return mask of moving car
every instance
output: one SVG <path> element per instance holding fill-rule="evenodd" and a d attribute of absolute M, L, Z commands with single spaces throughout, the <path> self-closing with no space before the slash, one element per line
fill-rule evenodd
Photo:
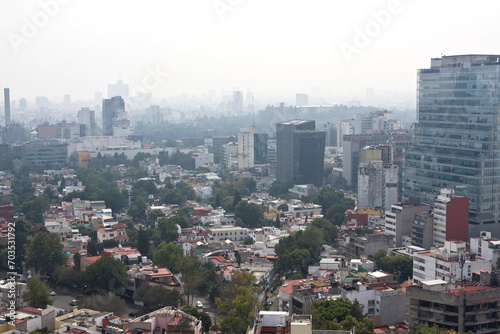
<path fill-rule="evenodd" d="M 196 302 L 196 306 L 198 309 L 202 309 L 203 308 L 203 304 L 199 301 Z"/>
<path fill-rule="evenodd" d="M 77 301 L 75 300 L 71 300 L 69 303 L 70 306 L 75 306 Z"/>

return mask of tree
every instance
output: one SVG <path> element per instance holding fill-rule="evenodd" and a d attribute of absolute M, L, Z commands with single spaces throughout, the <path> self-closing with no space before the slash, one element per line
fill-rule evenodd
<path fill-rule="evenodd" d="M 128 276 L 125 270 L 125 265 L 120 260 L 110 257 L 103 257 L 98 260 L 86 268 L 81 275 L 81 279 L 90 289 L 94 290 L 103 289 L 114 292 L 120 292 L 126 285 Z"/>
<path fill-rule="evenodd" d="M 398 276 L 398 281 L 402 280 L 406 280 L 408 277 L 412 277 L 413 271 L 413 258 L 409 256 L 403 255 L 399 255 L 395 256 L 387 256 L 380 259 L 379 264 L 377 268 L 381 270 Z"/>
<path fill-rule="evenodd" d="M 179 235 L 177 226 L 174 219 L 168 218 L 163 217 L 158 220 L 158 229 L 160 233 L 161 237 L 161 240 L 166 241 L 167 243 L 171 242 L 176 241 Z"/>
<path fill-rule="evenodd" d="M 74 267 L 75 270 L 80 271 L 81 269 L 81 254 L 78 252 L 76 252 L 73 257 Z"/>
<path fill-rule="evenodd" d="M 245 226 L 252 228 L 258 227 L 262 225 L 264 218 L 261 208 L 255 203 L 250 203 L 246 201 L 240 201 L 235 208 L 235 218 L 241 218 Z"/>
<path fill-rule="evenodd" d="M 138 232 L 137 243 L 137 248 L 141 254 L 141 255 L 146 256 L 149 251 L 150 247 L 149 238 L 149 234 L 145 229 L 141 228 Z"/>
<path fill-rule="evenodd" d="M 362 305 L 356 300 L 353 302 L 347 299 L 337 299 L 335 300 L 326 300 L 315 302 L 312 309 L 313 323 L 313 329 L 318 330 L 330 329 L 335 330 L 352 330 L 355 326 L 356 332 L 366 334 L 373 333 L 374 325 L 372 320 L 362 313 Z"/>
<path fill-rule="evenodd" d="M 279 268 L 284 272 L 299 269 L 305 274 L 307 273 L 307 265 L 316 263 L 319 259 L 321 251 L 321 247 L 324 242 L 323 231 L 314 226 L 309 226 L 303 231 L 299 231 L 287 237 L 280 239 L 279 243 L 275 246 L 275 251 L 278 257 Z"/>
<path fill-rule="evenodd" d="M 194 300 L 194 296 L 199 289 L 201 282 L 201 276 L 199 272 L 200 263 L 197 258 L 183 256 L 178 263 L 178 267 L 180 272 L 184 291 L 186 296 L 186 300 L 189 305 L 190 301 L 190 298 Z"/>
<path fill-rule="evenodd" d="M 317 218 L 313 220 L 311 225 L 318 228 L 323 231 L 324 238 L 327 244 L 332 245 L 336 244 L 336 240 L 338 235 L 338 228 L 335 226 L 329 221 L 325 219 L 321 218 Z"/>
<path fill-rule="evenodd" d="M 181 245 L 176 245 L 171 242 L 167 244 L 167 243 L 162 241 L 153 255 L 153 263 L 159 267 L 165 267 L 169 269 L 173 273 L 178 273 L 180 270 L 177 265 L 183 256 L 183 250 Z"/>
<path fill-rule="evenodd" d="M 53 280 L 57 283 L 65 284 L 66 285 L 70 285 L 76 283 L 78 283 L 78 275 L 75 275 L 75 270 L 71 268 L 63 266 L 57 266 L 54 271 L 52 275 Z"/>
<path fill-rule="evenodd" d="M 46 194 L 39 196 L 28 202 L 24 202 L 22 206 L 22 211 L 26 214 L 26 218 L 31 221 L 35 223 L 41 223 L 43 219 L 42 215 L 50 206 L 50 202 L 48 197 Z"/>
<path fill-rule="evenodd" d="M 45 275 L 51 275 L 57 265 L 62 265 L 66 262 L 66 257 L 63 253 L 63 246 L 58 235 L 54 233 L 50 233 L 43 231 L 36 233 L 28 247 L 26 257 L 26 264 L 34 269 L 38 273 Z"/>
<path fill-rule="evenodd" d="M 381 260 L 385 257 L 387 256 L 387 252 L 383 249 L 379 249 L 375 254 L 373 257 L 373 259 L 377 268 L 380 268 L 381 264 Z"/>
<path fill-rule="evenodd" d="M 45 308 L 49 305 L 51 305 L 53 301 L 50 297 L 50 291 L 48 286 L 44 282 L 40 281 L 39 276 L 35 276 L 28 279 L 26 285 L 26 290 L 22 293 L 22 298 L 31 306 L 39 308 Z"/>
<path fill-rule="evenodd" d="M 245 333 L 249 325 L 253 324 L 253 320 L 255 315 L 255 309 L 261 305 L 256 295 L 257 289 L 255 285 L 256 281 L 255 277 L 251 274 L 246 272 L 236 272 L 233 276 L 231 281 L 226 283 L 222 292 L 221 298 L 216 298 L 216 302 L 220 319 L 220 324 L 224 333 Z"/>
<path fill-rule="evenodd" d="M 168 306 L 178 306 L 180 295 L 177 290 L 168 290 L 164 287 L 160 285 L 155 285 L 153 286 L 146 283 L 140 286 L 136 291 L 134 295 L 134 299 L 143 301 L 146 306 L 150 309 L 157 309 L 161 307 Z"/>
<path fill-rule="evenodd" d="M 205 312 L 201 312 L 195 307 L 187 305 L 184 305 L 181 310 L 186 313 L 189 314 L 202 321 L 203 331 L 204 333 L 208 333 L 212 325 L 212 321 L 210 316 L 209 314 Z"/>
<path fill-rule="evenodd" d="M 126 312 L 127 308 L 126 303 L 124 299 L 118 296 L 110 294 L 98 295 L 100 294 L 93 294 L 95 295 L 86 296 L 78 301 L 78 306 L 81 308 L 86 308 L 99 311 L 106 312 L 112 312 L 115 314 L 122 314 Z"/>

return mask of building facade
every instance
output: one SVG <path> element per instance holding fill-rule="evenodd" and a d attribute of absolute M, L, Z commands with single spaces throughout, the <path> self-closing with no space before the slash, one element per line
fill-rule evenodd
<path fill-rule="evenodd" d="M 113 121 L 117 119 L 120 112 L 123 112 L 125 109 L 125 104 L 123 98 L 119 96 L 115 96 L 108 99 L 103 99 L 102 104 L 103 134 L 105 136 L 113 136 Z"/>
<path fill-rule="evenodd" d="M 316 131 L 315 126 L 315 121 L 307 120 L 292 120 L 276 124 L 277 144 L 277 179 L 281 181 L 294 180 L 301 176 L 303 183 L 311 183 L 317 186 L 321 186 L 323 177 L 324 156 L 326 131 Z"/>
<path fill-rule="evenodd" d="M 468 242 L 468 215 L 469 201 L 467 197 L 455 195 L 454 189 L 442 189 L 440 194 L 434 202 L 433 212 L 434 214 L 434 236 L 433 234 L 434 245 L 441 247 L 447 240 Z"/>
<path fill-rule="evenodd" d="M 358 206 L 375 207 L 385 208 L 384 210 L 391 210 L 391 205 L 398 202 L 398 166 L 391 164 L 385 164 L 381 161 L 372 161 L 369 163 L 360 163 L 358 174 Z"/>
<path fill-rule="evenodd" d="M 500 110 L 498 106 L 500 102 L 500 55 L 471 55 L 446 56 L 431 59 L 431 67 L 418 70 L 417 122 L 414 133 L 414 147 L 406 151 L 404 166 L 403 197 L 420 196 L 423 202 L 432 203 L 442 188 L 451 188 L 470 199 L 469 214 L 469 235 L 478 236 L 480 231 L 486 230 L 492 232 L 496 235 L 500 235 L 500 178 L 498 174 L 500 166 L 498 138 Z"/>

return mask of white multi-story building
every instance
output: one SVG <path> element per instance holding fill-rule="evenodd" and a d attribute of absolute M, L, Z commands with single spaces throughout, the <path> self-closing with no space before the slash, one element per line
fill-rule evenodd
<path fill-rule="evenodd" d="M 377 326 L 384 325 L 392 325 L 398 322 L 403 322 L 406 318 L 406 314 L 408 311 L 408 304 L 409 300 L 405 293 L 401 293 L 393 289 L 385 283 L 358 283 L 355 285 L 345 285 L 341 290 L 341 297 L 353 301 L 357 299 L 360 304 L 364 306 L 363 309 L 374 322 Z"/>
<path fill-rule="evenodd" d="M 354 130 L 353 120 L 342 120 L 337 123 L 337 146 L 342 148 L 343 144 L 343 136 L 346 135 L 350 135 L 355 134 L 355 128 Z"/>
<path fill-rule="evenodd" d="M 484 270 L 491 271 L 491 263 L 489 259 L 480 257 L 474 254 L 468 255 L 466 252 L 466 242 L 461 242 L 445 241 L 445 247 L 429 251 L 418 252 L 413 254 L 413 276 L 415 284 L 419 284 L 423 281 L 440 279 L 449 282 L 455 282 L 463 279 L 470 280 L 473 272 Z"/>
<path fill-rule="evenodd" d="M 232 169 L 233 169 L 237 166 L 238 162 L 238 145 L 234 143 L 230 142 L 232 143 L 224 144 L 222 147 L 222 160 L 223 168 Z"/>
<path fill-rule="evenodd" d="M 211 235 L 211 240 L 218 241 L 216 242 L 227 240 L 242 242 L 249 237 L 248 230 L 247 228 L 237 227 L 228 225 L 230 226 L 211 227 L 207 229 Z"/>
<path fill-rule="evenodd" d="M 496 266 L 498 260 L 500 256 L 500 240 L 491 237 L 491 232 L 481 231 L 479 237 L 470 238 L 470 253 L 478 255 L 491 261 L 492 265 Z"/>
<path fill-rule="evenodd" d="M 203 147 L 199 149 L 201 150 L 201 151 L 197 153 L 193 153 L 193 157 L 195 161 L 195 169 L 197 169 L 200 167 L 208 167 L 214 164 L 214 154 L 208 152 L 208 148 Z"/>
<path fill-rule="evenodd" d="M 252 126 L 247 129 L 240 129 L 240 132 L 238 134 L 238 169 L 241 170 L 248 168 L 254 167 L 254 143 L 255 133 L 257 133 L 257 127 Z"/>

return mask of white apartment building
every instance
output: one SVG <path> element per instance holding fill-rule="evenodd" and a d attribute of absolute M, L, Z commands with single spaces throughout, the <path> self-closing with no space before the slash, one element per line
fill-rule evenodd
<path fill-rule="evenodd" d="M 217 241 L 217 242 L 226 240 L 230 240 L 235 242 L 239 242 L 243 241 L 249 237 L 248 229 L 246 228 L 232 226 L 227 226 L 213 227 L 207 229 L 211 235 L 211 240 Z"/>
<path fill-rule="evenodd" d="M 472 278 L 472 273 L 477 271 L 484 270 L 491 271 L 491 261 L 473 254 L 470 255 L 465 252 L 466 246 L 466 242 L 459 242 L 445 241 L 445 247 L 428 251 L 419 252 L 413 254 L 413 277 L 416 284 L 429 280 L 441 280 L 449 282 L 455 282 L 462 279 L 469 280 Z"/>
<path fill-rule="evenodd" d="M 240 132 L 238 134 L 238 169 L 241 170 L 255 166 L 254 165 L 254 141 L 255 135 L 258 131 L 257 127 L 252 126 L 247 129 L 240 129 Z"/>
<path fill-rule="evenodd" d="M 483 231 L 480 233 L 480 237 L 470 238 L 470 253 L 478 255 L 483 258 L 489 259 L 494 267 L 496 264 L 500 255 L 500 240 L 491 237 L 491 232 Z"/>

